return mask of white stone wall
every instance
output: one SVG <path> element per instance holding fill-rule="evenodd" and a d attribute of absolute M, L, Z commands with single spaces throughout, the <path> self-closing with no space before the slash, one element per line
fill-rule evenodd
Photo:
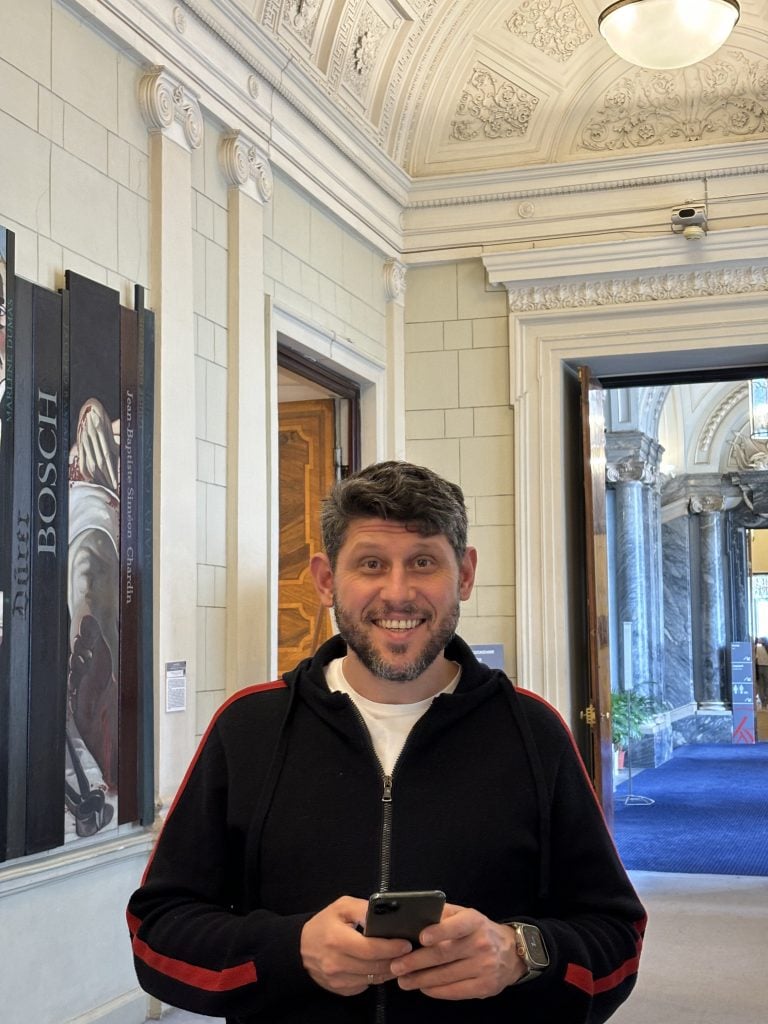
<path fill-rule="evenodd" d="M 226 511 L 227 457 L 228 276 L 227 271 L 228 224 L 227 219 L 227 189 L 218 161 L 219 127 L 205 120 L 202 146 L 192 153 L 195 337 L 197 472 L 197 612 L 196 736 L 203 733 L 216 709 L 225 698 L 226 649 L 227 523 Z"/>
<path fill-rule="evenodd" d="M 136 102 L 140 66 L 52 0 L 1 1 L 0 8 L 0 222 L 16 234 L 17 274 L 51 289 L 62 287 L 66 268 L 119 290 L 121 303 L 132 307 L 134 282 L 148 286 L 148 136 Z M 61 1024 L 65 1021 L 98 1020 L 111 1024 L 133 1024 L 144 1020 L 148 1000 L 136 989 L 123 908 L 143 869 L 151 839 L 129 825 L 123 827 L 88 853 L 82 846 L 0 865 L 0 969 L 3 1006 L 0 1015 L 6 1024 Z M 42 964 L 46 983 L 40 983 Z"/>
<path fill-rule="evenodd" d="M 463 606 L 459 633 L 471 644 L 503 643 L 507 672 L 515 675 L 515 612 L 513 512 L 513 419 L 509 396 L 509 353 L 506 291 L 487 289 L 483 265 L 479 260 L 412 269 L 408 272 L 405 311 L 406 442 L 408 459 L 428 466 L 460 485 L 464 491 L 471 520 L 470 542 L 479 549 L 477 583 L 471 599 Z"/>
<path fill-rule="evenodd" d="M 265 210 L 265 288 L 277 305 L 325 332 L 350 341 L 361 354 L 382 362 L 386 360 L 384 288 L 383 283 L 383 255 L 369 243 L 358 237 L 305 193 L 276 173 L 272 201 Z"/>
<path fill-rule="evenodd" d="M 147 284 L 148 214 L 147 134 L 135 97 L 141 70 L 134 62 L 52 0 L 28 0 L 23 5 L 3 1 L 0 34 L 0 221 L 16 233 L 17 273 L 49 288 L 62 287 L 64 269 L 71 269 L 119 290 L 123 304 L 133 304 L 133 283 Z"/>

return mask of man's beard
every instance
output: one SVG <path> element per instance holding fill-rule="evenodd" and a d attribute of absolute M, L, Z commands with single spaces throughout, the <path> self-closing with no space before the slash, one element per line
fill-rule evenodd
<path fill-rule="evenodd" d="M 345 611 L 334 594 L 333 608 L 337 626 L 340 635 L 366 668 L 375 676 L 381 679 L 396 682 L 410 682 L 421 676 L 433 663 L 454 636 L 460 616 L 460 605 L 458 599 L 452 610 L 440 622 L 436 631 L 430 634 L 423 650 L 414 660 L 405 664 L 394 664 L 386 660 L 386 655 L 380 654 L 364 630 L 352 620 L 352 616 Z M 383 641 L 390 644 L 394 655 L 405 653 L 406 646 L 393 644 L 389 641 Z M 398 615 L 410 615 L 408 610 L 399 609 Z M 378 628 L 369 620 L 371 629 Z M 388 618 L 387 613 L 376 618 Z"/>

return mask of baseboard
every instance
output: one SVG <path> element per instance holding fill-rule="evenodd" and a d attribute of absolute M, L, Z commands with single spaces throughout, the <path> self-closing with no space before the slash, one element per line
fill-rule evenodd
<path fill-rule="evenodd" d="M 84 1014 L 68 1020 L 65 1024 L 143 1024 L 148 1019 L 149 1009 L 149 996 L 138 988 L 90 1010 Z"/>

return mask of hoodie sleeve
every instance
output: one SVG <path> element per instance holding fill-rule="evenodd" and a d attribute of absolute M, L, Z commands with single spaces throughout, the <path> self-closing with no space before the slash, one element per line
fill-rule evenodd
<path fill-rule="evenodd" d="M 214 721 L 205 736 L 170 809 L 139 888 L 129 900 L 127 916 L 137 977 L 143 989 L 161 1000 L 196 1013 L 217 1016 L 251 1015 L 278 1001 L 283 1005 L 300 998 L 314 985 L 302 965 L 299 947 L 301 929 L 310 915 L 281 916 L 264 910 L 238 911 L 238 889 L 244 876 L 244 839 L 228 822 L 229 778 L 218 722 Z"/>
<path fill-rule="evenodd" d="M 566 1020 L 575 1024 L 598 1024 L 608 1019 L 629 995 L 636 981 L 647 915 L 620 860 L 591 783 L 570 734 L 560 717 L 542 701 L 541 708 L 528 716 L 541 760 L 548 754 L 543 772 L 549 792 L 550 811 L 546 825 L 550 855 L 548 882 L 542 895 L 542 916 L 522 918 L 540 926 L 551 959 L 550 967 L 537 979 L 520 986 L 520 995 L 538 1007 L 542 1019 Z"/>

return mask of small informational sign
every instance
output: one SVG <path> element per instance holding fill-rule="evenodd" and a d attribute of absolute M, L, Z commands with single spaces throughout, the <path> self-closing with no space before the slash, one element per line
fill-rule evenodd
<path fill-rule="evenodd" d="M 166 682 L 166 713 L 186 711 L 187 705 L 187 668 L 186 661 L 166 662 L 165 670 Z"/>
<path fill-rule="evenodd" d="M 748 641 L 739 641 L 730 643 L 730 664 L 732 692 L 733 742 L 740 744 L 755 744 L 755 716 L 752 642 Z"/>
<path fill-rule="evenodd" d="M 504 670 L 504 644 L 486 644 L 484 645 L 470 645 L 471 649 L 478 661 L 486 665 L 490 668 Z"/>

